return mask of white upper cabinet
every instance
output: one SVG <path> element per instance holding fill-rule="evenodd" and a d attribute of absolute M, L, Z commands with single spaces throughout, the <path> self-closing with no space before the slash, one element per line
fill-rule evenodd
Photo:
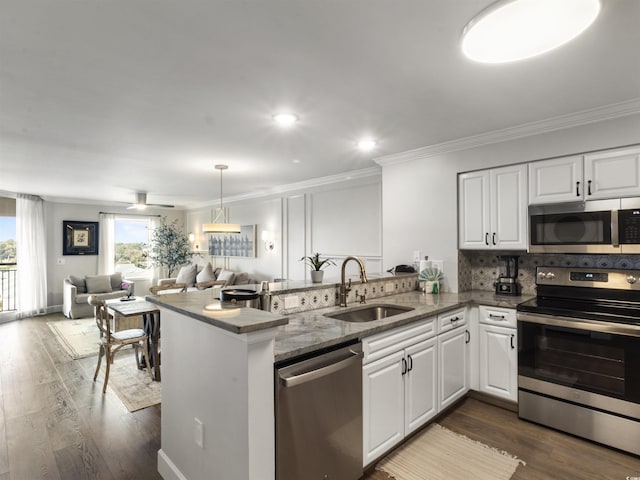
<path fill-rule="evenodd" d="M 542 204 L 581 201 L 583 197 L 583 156 L 571 156 L 560 158 L 529 163 L 529 204 Z"/>
<path fill-rule="evenodd" d="M 598 199 L 636 196 L 640 195 L 640 147 L 621 149 L 586 155 L 584 157 L 584 178 L 586 182 L 585 199 Z"/>
<path fill-rule="evenodd" d="M 529 163 L 529 204 L 545 204 L 635 196 L 640 196 L 640 147 L 627 148 L 613 150 L 580 156 L 572 156 Z"/>
<path fill-rule="evenodd" d="M 459 174 L 459 248 L 465 249 L 527 250 L 527 165 L 514 165 L 495 169 Z"/>

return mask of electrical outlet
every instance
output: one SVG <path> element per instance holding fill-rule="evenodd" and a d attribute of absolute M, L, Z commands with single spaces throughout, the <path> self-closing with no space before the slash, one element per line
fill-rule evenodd
<path fill-rule="evenodd" d="M 415 250 L 414 252 L 413 250 L 413 261 L 415 262 L 419 262 L 421 259 L 420 252 L 419 250 Z"/>
<path fill-rule="evenodd" d="M 203 449 L 204 443 L 204 427 L 202 421 L 195 417 L 194 418 L 194 440 L 197 446 Z"/>
<path fill-rule="evenodd" d="M 284 308 L 287 309 L 295 308 L 299 306 L 299 296 L 295 295 L 288 295 L 284 297 Z"/>
<path fill-rule="evenodd" d="M 431 262 L 433 267 L 439 268 L 437 269 L 441 272 L 445 271 L 444 270 L 444 261 L 442 260 L 432 260 Z"/>

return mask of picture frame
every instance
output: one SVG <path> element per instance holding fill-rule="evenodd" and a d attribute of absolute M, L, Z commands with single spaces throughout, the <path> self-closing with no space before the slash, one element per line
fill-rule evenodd
<path fill-rule="evenodd" d="M 63 220 L 63 239 L 63 255 L 98 255 L 98 236 L 99 222 L 87 222 Z"/>
<path fill-rule="evenodd" d="M 208 252 L 210 256 L 233 257 L 254 258 L 257 256 L 256 249 L 256 235 L 257 225 L 241 225 L 241 232 L 238 234 L 213 234 L 209 235 L 208 244 Z"/>

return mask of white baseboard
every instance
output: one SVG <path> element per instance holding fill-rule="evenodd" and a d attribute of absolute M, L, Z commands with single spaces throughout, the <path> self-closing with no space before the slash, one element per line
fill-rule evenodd
<path fill-rule="evenodd" d="M 179 470 L 162 449 L 158 450 L 158 471 L 164 480 L 188 480 Z"/>

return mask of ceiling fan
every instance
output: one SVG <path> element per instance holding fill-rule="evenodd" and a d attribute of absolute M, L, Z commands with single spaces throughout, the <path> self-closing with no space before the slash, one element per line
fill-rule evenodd
<path fill-rule="evenodd" d="M 149 207 L 170 208 L 174 208 L 174 205 L 162 204 L 153 204 L 147 203 L 147 192 L 136 192 L 136 198 L 137 198 L 136 202 L 127 207 L 129 209 L 143 210 Z"/>

